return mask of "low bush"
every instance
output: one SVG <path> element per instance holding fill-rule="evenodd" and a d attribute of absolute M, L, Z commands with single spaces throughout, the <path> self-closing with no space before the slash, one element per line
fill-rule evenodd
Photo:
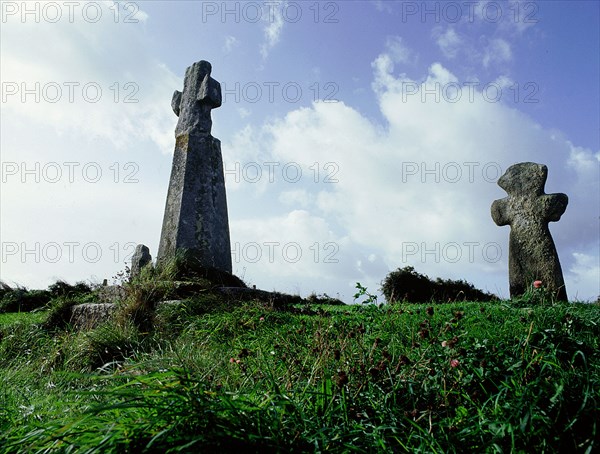
<path fill-rule="evenodd" d="M 4 293 L 0 302 L 0 313 L 15 312 L 28 312 L 42 308 L 51 300 L 52 296 L 50 292 L 45 290 L 29 290 L 22 288 L 16 288 Z"/>
<path fill-rule="evenodd" d="M 0 313 L 17 312 L 29 312 L 45 308 L 51 300 L 59 298 L 80 298 L 91 294 L 93 290 L 88 284 L 81 282 L 72 285 L 60 280 L 49 286 L 47 290 L 28 290 L 22 287 L 18 287 L 14 289 L 4 283 L 0 282 Z"/>
<path fill-rule="evenodd" d="M 496 296 L 477 289 L 471 284 L 463 280 L 454 280 L 437 278 L 434 282 L 428 276 L 418 273 L 411 265 L 403 268 L 390 272 L 383 281 L 381 289 L 388 303 L 392 303 L 401 301 L 413 303 L 423 303 L 433 301 L 441 302 L 468 301 L 490 301 L 497 300 Z"/>

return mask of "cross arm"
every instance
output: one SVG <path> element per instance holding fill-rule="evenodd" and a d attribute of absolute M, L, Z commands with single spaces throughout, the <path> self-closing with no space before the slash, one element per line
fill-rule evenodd
<path fill-rule="evenodd" d="M 221 87 L 220 83 L 211 77 L 207 73 L 202 82 L 197 96 L 197 100 L 202 103 L 208 104 L 212 108 L 216 108 L 221 106 L 222 102 Z"/>
<path fill-rule="evenodd" d="M 568 195 L 561 193 L 557 193 L 553 194 L 546 194 L 540 197 L 540 202 L 542 206 L 542 211 L 544 219 L 549 222 L 555 222 L 559 220 L 566 209 L 568 202 Z"/>
<path fill-rule="evenodd" d="M 503 199 L 496 200 L 492 203 L 491 210 L 491 216 L 495 223 L 499 226 L 509 225 L 511 221 L 508 211 L 507 207 L 508 203 L 508 197 Z"/>
<path fill-rule="evenodd" d="M 178 117 L 180 113 L 180 107 L 182 96 L 182 92 L 175 90 L 172 97 L 171 106 L 174 112 Z"/>

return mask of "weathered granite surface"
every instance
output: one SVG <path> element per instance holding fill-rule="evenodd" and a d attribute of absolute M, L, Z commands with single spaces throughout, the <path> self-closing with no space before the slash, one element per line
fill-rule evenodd
<path fill-rule="evenodd" d="M 133 254 L 130 272 L 130 280 L 140 275 L 142 268 L 151 263 L 152 259 L 148 247 L 142 244 L 138 244 Z"/>
<path fill-rule="evenodd" d="M 123 286 L 117 285 L 107 285 L 99 288 L 97 294 L 99 303 L 113 303 L 118 301 L 122 301 L 126 298 L 127 294 L 127 290 Z"/>
<path fill-rule="evenodd" d="M 86 303 L 84 304 L 76 305 L 71 308 L 71 317 L 70 322 L 74 328 L 81 330 L 86 330 L 95 328 L 104 322 L 108 321 L 115 311 L 117 307 L 117 304 L 107 303 Z"/>
<path fill-rule="evenodd" d="M 509 244 L 509 284 L 511 297 L 519 296 L 526 292 L 535 280 L 541 281 L 543 288 L 547 289 L 559 300 L 568 300 L 562 272 L 556 248 L 548 227 L 548 223 L 558 221 L 567 208 L 568 196 L 562 193 L 545 194 L 544 189 L 548 170 L 545 165 L 527 162 L 510 166 L 498 181 L 498 185 L 508 193 L 508 197 L 494 201 L 491 207 L 491 214 L 494 221 L 498 226 L 511 225 Z"/>
<path fill-rule="evenodd" d="M 300 296 L 296 296 L 288 295 L 277 292 L 272 292 L 256 289 L 236 287 L 216 287 L 209 290 L 204 287 L 200 284 L 189 282 L 176 283 L 178 297 L 189 297 L 200 294 L 205 293 L 209 291 L 220 296 L 223 300 L 228 302 L 250 300 L 256 300 L 271 304 L 274 309 L 282 308 L 288 305 L 296 303 L 300 303 L 304 301 Z M 71 308 L 71 315 L 70 322 L 77 330 L 87 330 L 96 328 L 101 324 L 109 320 L 118 307 L 117 300 L 113 303 L 111 302 L 99 303 L 89 303 L 77 305 Z M 158 302 L 155 305 L 156 310 L 162 306 L 168 306 L 185 304 L 185 300 L 181 299 L 171 299 Z"/>
<path fill-rule="evenodd" d="M 220 141 L 211 135 L 211 109 L 221 106 L 221 88 L 219 83 L 211 77 L 211 64 L 200 60 L 186 69 L 183 92 L 175 91 L 172 101 L 172 107 L 179 120 L 175 129 L 176 143 L 157 259 L 157 263 L 161 263 L 174 257 L 177 251 L 183 251 L 204 266 L 232 272 L 230 239 L 224 176 Z"/>

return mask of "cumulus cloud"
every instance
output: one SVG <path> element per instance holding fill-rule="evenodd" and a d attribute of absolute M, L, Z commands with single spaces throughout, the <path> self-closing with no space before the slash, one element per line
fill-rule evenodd
<path fill-rule="evenodd" d="M 232 241 L 232 257 L 234 273 L 243 277 L 248 283 L 255 284 L 262 288 L 282 290 L 303 294 L 327 291 L 334 296 L 339 292 L 345 290 L 344 285 L 340 290 L 339 286 L 348 270 L 349 256 L 348 240 L 335 234 L 327 220 L 323 217 L 302 209 L 293 209 L 285 214 L 263 218 L 235 219 L 230 222 Z"/>
<path fill-rule="evenodd" d="M 322 290 L 350 301 L 357 280 L 374 292 L 387 272 L 410 264 L 430 276 L 462 278 L 507 297 L 508 229 L 495 226 L 489 214 L 491 202 L 506 195 L 494 182 L 509 165 L 525 160 L 549 165 L 547 192 L 566 192 L 571 200 L 561 222 L 551 224 L 571 297 L 593 298 L 597 297 L 598 255 L 598 152 L 577 146 L 555 131 L 548 131 L 501 99 L 491 101 L 476 87 L 465 86 L 462 79 L 441 63 L 432 61 L 425 72 L 409 74 L 417 57 L 401 37 L 390 37 L 383 52 L 372 61 L 373 87 L 383 122 L 375 122 L 347 104 L 318 102 L 292 111 L 261 126 L 248 125 L 223 143 L 235 272 L 263 288 L 304 293 Z M 100 243 L 111 260 L 100 269 L 96 263 L 75 261 L 76 276 L 111 273 L 125 262 L 123 239 L 157 245 L 159 229 L 150 234 L 142 226 L 160 226 L 166 187 L 152 183 L 169 180 L 170 156 L 161 161 L 147 161 L 147 149 L 172 150 L 175 116 L 166 102 L 183 81 L 146 53 L 141 28 L 113 27 L 111 20 L 78 30 L 76 24 L 2 25 L 2 81 L 99 83 L 104 93 L 98 102 L 21 103 L 19 93 L 2 105 L 2 159 L 72 160 L 74 149 L 83 161 L 103 158 L 104 179 L 98 184 L 69 183 L 66 193 L 59 184 L 2 186 L 2 241 Z M 492 69 L 513 59 L 509 40 L 497 38 L 487 41 L 487 52 L 478 54 L 478 60 Z M 106 153 L 107 146 L 137 158 L 139 184 L 121 185 L 126 159 L 120 159 L 119 185 L 114 183 L 113 154 Z M 281 37 L 283 22 L 279 15 L 266 25 L 261 54 L 265 59 Z M 27 280 L 36 274 L 52 275 L 56 266 L 49 262 L 44 272 L 25 263 L 15 275 Z M 454 36 L 447 30 L 437 37 L 440 49 L 451 54 Z M 134 95 L 137 103 L 113 102 L 117 86 L 119 99 Z M 40 43 L 37 49 L 21 46 L 25 36 Z M 499 77 L 495 83 L 504 88 L 512 83 L 508 77 Z M 53 219 L 40 235 L 39 219 Z M 257 182 L 248 182 L 258 167 L 263 173 Z M 243 119 L 249 112 L 240 107 L 237 112 Z M 77 222 L 59 222 L 70 218 L 77 212 Z M 137 82 L 137 93 L 125 83 Z M 10 225 L 5 219 L 25 219 Z M 157 177 L 152 167 L 163 168 Z M 55 50 L 48 54 L 49 42 Z"/>
<path fill-rule="evenodd" d="M 122 150 L 136 141 L 150 139 L 167 153 L 172 145 L 172 113 L 163 99 L 170 99 L 174 87 L 180 86 L 182 81 L 163 64 L 148 56 L 142 30 L 147 14 L 140 10 L 128 18 L 137 22 L 115 23 L 112 2 L 95 3 L 103 12 L 93 27 L 79 16 L 71 23 L 67 14 L 57 23 L 28 21 L 24 23 L 10 20 L 3 24 L 1 76 L 4 86 L 3 112 L 25 118 L 37 124 L 49 125 L 61 133 L 75 133 L 88 137 L 105 138 Z M 25 37 L 41 44 L 35 47 L 23 45 Z M 47 47 L 51 42 L 52 50 Z"/>
<path fill-rule="evenodd" d="M 109 277 L 122 268 L 136 243 L 157 244 L 159 232 L 146 229 L 147 225 L 160 225 L 166 187 L 152 182 L 167 181 L 173 144 L 173 128 L 177 120 L 168 103 L 175 88 L 181 87 L 183 81 L 148 52 L 144 29 L 147 14 L 140 10 L 134 11 L 110 2 L 97 2 L 93 8 L 102 8 L 99 20 L 90 24 L 79 8 L 72 22 L 65 9 L 61 20 L 56 22 L 9 19 L 2 25 L 2 63 L 0 67 L 3 86 L 1 151 L 4 168 L 1 196 L 2 274 L 24 285 L 46 286 L 52 277 L 87 279 L 91 276 Z M 114 13 L 120 13 L 116 24 Z"/>
<path fill-rule="evenodd" d="M 600 298 L 600 290 L 598 287 L 598 278 L 600 275 L 600 262 L 599 257 L 584 253 L 577 252 L 573 254 L 574 261 L 571 266 L 567 271 L 569 277 L 573 285 L 570 297 L 575 300 L 580 299 L 589 299 L 594 300 L 594 294 Z"/>
<path fill-rule="evenodd" d="M 293 192 L 276 185 L 269 187 L 269 193 L 280 193 L 278 210 L 288 214 L 266 220 L 252 220 L 252 227 L 244 230 L 247 239 L 256 231 L 265 233 L 261 238 L 279 238 L 283 231 L 291 237 L 311 229 L 326 238 L 325 232 L 331 232 L 331 240 L 343 244 L 344 264 L 332 265 L 326 271 L 346 288 L 358 280 L 376 289 L 388 270 L 410 265 L 430 275 L 465 279 L 507 298 L 508 228 L 496 227 L 490 216 L 490 206 L 493 200 L 507 196 L 496 184 L 497 178 L 512 164 L 527 160 L 549 165 L 547 192 L 564 192 L 573 196 L 562 221 L 551 226 L 563 265 L 569 295 L 590 298 L 597 283 L 597 274 L 583 270 L 596 256 L 583 260 L 581 255 L 598 249 L 597 227 L 598 205 L 597 152 L 577 147 L 554 132 L 545 130 L 529 117 L 500 100 L 490 101 L 479 89 L 463 87 L 461 97 L 448 100 L 447 85 L 461 87 L 461 80 L 439 62 L 431 64 L 427 73 L 416 77 L 394 74 L 394 57 L 386 52 L 373 61 L 374 83 L 385 125 L 375 124 L 345 103 L 319 103 L 289 112 L 284 118 L 268 123 L 261 130 L 266 159 L 281 162 L 296 161 L 310 176 L 313 163 L 334 164 L 336 184 L 326 185 L 309 181 Z M 307 273 L 293 264 L 282 262 L 277 273 Z M 304 210 L 301 217 L 289 207 L 294 204 Z"/>
<path fill-rule="evenodd" d="M 279 196 L 279 201 L 285 205 L 298 206 L 303 208 L 307 208 L 311 204 L 312 200 L 312 195 L 307 190 L 303 189 L 295 190 L 286 191 L 282 192 Z"/>

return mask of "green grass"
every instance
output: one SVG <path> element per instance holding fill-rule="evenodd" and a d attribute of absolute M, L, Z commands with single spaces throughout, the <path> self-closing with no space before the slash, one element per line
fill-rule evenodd
<path fill-rule="evenodd" d="M 277 311 L 265 303 L 247 302 L 224 307 L 196 298 L 181 306 L 163 308 L 154 316 L 154 330 L 147 330 L 144 324 L 110 323 L 90 332 L 45 329 L 41 314 L 5 314 L 0 317 L 0 453 L 27 452 L 194 452 L 215 450 L 249 452 L 592 452 L 599 447 L 600 393 L 600 306 L 578 304 L 548 304 L 528 307 L 523 303 L 458 303 L 434 305 L 352 306 L 306 306 Z"/>
<path fill-rule="evenodd" d="M 27 323 L 39 323 L 45 319 L 47 315 L 45 312 L 40 311 L 38 312 L 33 312 L 11 313 L 0 313 L 0 325 L 10 325 L 16 322 Z"/>

